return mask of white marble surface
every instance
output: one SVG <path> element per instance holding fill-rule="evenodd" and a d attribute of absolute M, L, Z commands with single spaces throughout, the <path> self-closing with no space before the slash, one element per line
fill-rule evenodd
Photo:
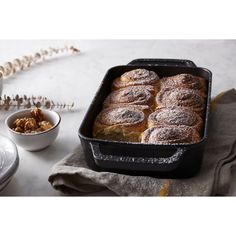
<path fill-rule="evenodd" d="M 136 58 L 180 58 L 193 60 L 199 66 L 205 67 L 209 69 L 213 72 L 213 95 L 236 86 L 236 41 L 210 41 L 200 40 L 196 41 L 188 40 L 144 40 L 140 41 L 134 40 L 84 40 L 62 41 L 58 40 L 50 41 L 31 41 L 27 40 L 21 41 L 0 41 L 0 64 L 6 61 L 13 59 L 18 56 L 26 55 L 48 46 L 58 46 L 66 44 L 72 44 L 80 48 L 82 53 L 75 56 L 63 56 L 33 67 L 27 71 L 20 73 L 13 77 L 4 81 L 3 94 L 11 94 L 43 95 L 58 101 L 69 102 L 73 101 L 76 103 L 78 110 L 71 112 L 61 112 L 62 120 L 59 136 L 53 145 L 43 151 L 37 152 L 27 152 L 19 147 L 20 165 L 16 174 L 9 185 L 0 194 L 1 195 L 41 195 L 59 195 L 59 193 L 52 188 L 47 179 L 52 166 L 79 145 L 79 140 L 77 135 L 77 131 L 83 117 L 107 69 L 113 66 L 125 64 Z M 7 133 L 4 124 L 4 120 L 7 114 L 0 110 L 0 133 L 6 135 Z M 230 194 L 236 194 L 236 174 L 233 175 Z"/>

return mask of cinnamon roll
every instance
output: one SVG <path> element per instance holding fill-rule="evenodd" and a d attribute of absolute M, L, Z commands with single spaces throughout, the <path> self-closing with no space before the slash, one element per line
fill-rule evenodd
<path fill-rule="evenodd" d="M 93 137 L 101 139 L 110 140 L 125 141 L 136 142 L 140 141 L 140 134 L 146 129 L 146 125 L 147 121 L 146 120 L 145 115 L 141 110 L 131 107 L 112 107 L 104 109 L 100 112 L 95 121 L 93 129 Z"/>
<path fill-rule="evenodd" d="M 186 126 L 182 125 L 184 126 L 165 126 L 153 127 L 148 129 L 143 133 L 141 137 L 141 143 L 160 144 L 182 144 L 199 142 L 200 141 L 200 137 L 197 131 L 194 129 L 190 127 Z"/>
<path fill-rule="evenodd" d="M 126 72 L 122 75 L 114 80 L 112 85 L 112 89 L 114 90 L 130 86 L 145 85 L 152 85 L 156 87 L 157 90 L 160 85 L 159 84 L 160 79 L 158 75 L 153 71 L 151 71 L 144 69 L 137 69 Z"/>
<path fill-rule="evenodd" d="M 175 88 L 177 89 L 166 89 L 162 90 L 157 94 L 156 98 L 156 102 L 157 108 L 162 107 L 168 107 L 173 106 L 186 107 L 196 112 L 197 113 L 201 116 L 203 116 L 205 108 L 205 99 L 197 92 L 195 90 L 189 89 Z"/>
<path fill-rule="evenodd" d="M 191 127 L 195 129 L 199 132 L 201 132 L 203 126 L 203 122 L 201 117 L 198 114 L 187 108 L 179 107 L 161 107 L 163 108 L 158 108 L 155 112 L 151 113 L 148 118 L 148 127 L 161 126 L 165 125 L 170 126 L 174 126 L 172 125 L 178 126 L 183 125 Z"/>
<path fill-rule="evenodd" d="M 154 91 L 151 86 L 130 86 L 132 87 L 128 87 L 121 89 L 113 91 L 105 100 L 103 104 L 104 107 L 108 107 L 115 104 L 120 105 L 148 105 L 149 107 L 153 107 L 155 98 L 152 94 Z"/>
<path fill-rule="evenodd" d="M 202 96 L 206 97 L 206 84 L 204 78 L 203 78 L 189 74 L 179 74 L 174 76 L 162 78 L 160 82 L 161 84 L 161 88 L 166 88 L 170 89 L 179 88 L 192 89 L 198 91 Z"/>

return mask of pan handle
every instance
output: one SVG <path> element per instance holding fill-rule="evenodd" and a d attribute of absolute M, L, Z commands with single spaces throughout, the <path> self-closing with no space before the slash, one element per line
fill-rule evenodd
<path fill-rule="evenodd" d="M 143 65 L 150 66 L 168 66 L 185 67 L 196 67 L 195 63 L 194 62 L 190 60 L 180 59 L 164 59 L 146 58 L 138 58 L 140 59 L 136 59 L 128 63 L 128 65 L 140 65 L 145 66 Z"/>
<path fill-rule="evenodd" d="M 182 147 L 177 147 L 175 153 L 170 156 L 166 157 L 140 157 L 122 156 L 112 155 L 106 154 L 106 155 L 101 153 L 100 147 L 99 143 L 91 142 L 90 144 L 95 161 L 98 165 L 98 162 L 101 167 L 108 167 L 113 166 L 112 170 L 113 169 L 132 169 L 144 171 L 150 170 L 153 171 L 171 171 L 177 168 L 179 164 L 181 158 L 184 154 L 186 152 L 186 148 Z"/>

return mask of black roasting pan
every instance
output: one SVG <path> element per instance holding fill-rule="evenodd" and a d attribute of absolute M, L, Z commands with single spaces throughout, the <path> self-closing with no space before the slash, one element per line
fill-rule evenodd
<path fill-rule="evenodd" d="M 127 65 L 116 66 L 109 69 L 106 74 L 89 108 L 79 129 L 79 135 L 87 163 L 89 167 L 97 171 L 107 171 L 132 175 L 145 175 L 162 178 L 185 178 L 193 176 L 198 172 L 201 166 L 205 144 L 207 137 L 207 130 L 210 105 L 212 74 L 208 69 L 197 67 L 192 61 L 175 59 L 137 59 L 132 61 Z M 100 140 L 92 137 L 92 127 L 97 114 L 101 111 L 103 102 L 106 97 L 111 91 L 111 85 L 113 80 L 117 77 L 126 72 L 138 68 L 143 68 L 154 71 L 161 77 L 170 76 L 182 73 L 188 73 L 202 77 L 206 80 L 208 90 L 207 94 L 206 109 L 204 121 L 204 130 L 202 138 L 199 143 L 189 144 L 178 144 L 164 145 L 146 144 L 126 142 Z"/>

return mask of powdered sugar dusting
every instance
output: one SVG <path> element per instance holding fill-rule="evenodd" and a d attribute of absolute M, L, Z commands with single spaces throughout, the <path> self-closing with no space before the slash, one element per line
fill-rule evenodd
<path fill-rule="evenodd" d="M 179 107 L 163 107 L 165 108 L 161 108 L 152 113 L 149 117 L 149 121 L 154 125 L 166 124 L 167 125 L 182 125 L 193 126 L 197 124 L 198 120 L 197 114 L 194 113 L 190 110 Z"/>
<path fill-rule="evenodd" d="M 132 70 L 123 74 L 120 78 L 122 82 L 127 82 L 128 84 L 126 85 L 142 85 L 154 83 L 158 81 L 159 79 L 158 75 L 153 71 L 151 71 L 144 69 L 134 69 L 136 70 Z"/>
<path fill-rule="evenodd" d="M 162 79 L 160 83 L 159 78 L 155 72 L 144 69 L 137 69 L 124 73 L 121 77 L 117 78 L 113 81 L 113 88 L 118 89 L 114 91 L 108 96 L 104 102 L 104 108 L 95 121 L 106 126 L 112 126 L 116 124 L 129 125 L 142 123 L 147 124 L 146 116 L 156 107 L 157 110 L 148 116 L 148 127 L 153 127 L 145 130 L 142 134 L 142 143 L 167 144 L 177 143 L 182 144 L 196 142 L 200 141 L 200 136 L 198 132 L 201 132 L 203 122 L 201 117 L 205 108 L 204 89 L 206 85 L 204 79 L 188 74 L 182 74 Z M 161 90 L 156 94 L 161 85 Z M 156 95 L 156 104 L 154 103 Z"/>
<path fill-rule="evenodd" d="M 108 125 L 121 124 L 125 125 L 126 124 L 135 124 L 143 121 L 145 117 L 144 113 L 142 111 L 135 108 L 129 107 L 120 107 L 116 108 L 109 108 L 105 109 L 100 113 L 98 117 L 98 121 L 104 124 Z"/>
<path fill-rule="evenodd" d="M 189 143 L 196 142 L 200 140 L 199 136 L 195 130 L 187 126 L 182 125 L 184 126 L 167 126 L 153 127 L 146 130 L 143 134 L 142 141 L 143 143 L 162 144 L 166 144 L 179 143 L 177 144 L 184 143 Z"/>
<path fill-rule="evenodd" d="M 166 89 L 161 91 L 159 95 L 157 97 L 157 102 L 162 104 L 165 106 L 175 106 L 188 107 L 198 112 L 199 111 L 204 110 L 205 104 L 204 98 L 199 95 L 195 90 L 188 89 L 176 88 L 177 89 L 172 89 L 170 90 Z"/>
<path fill-rule="evenodd" d="M 104 106 L 108 106 L 111 104 L 121 104 L 140 105 L 147 105 L 151 102 L 153 102 L 153 97 L 151 93 L 150 93 L 148 89 L 149 88 L 145 89 L 146 86 L 132 86 L 126 88 L 114 91 L 108 96 L 104 102 Z"/>
<path fill-rule="evenodd" d="M 162 84 L 163 87 L 168 88 L 173 88 L 180 87 L 190 89 L 206 91 L 206 85 L 204 79 L 200 77 L 194 76 L 190 74 L 179 74 L 174 76 L 164 78 L 161 80 Z"/>

